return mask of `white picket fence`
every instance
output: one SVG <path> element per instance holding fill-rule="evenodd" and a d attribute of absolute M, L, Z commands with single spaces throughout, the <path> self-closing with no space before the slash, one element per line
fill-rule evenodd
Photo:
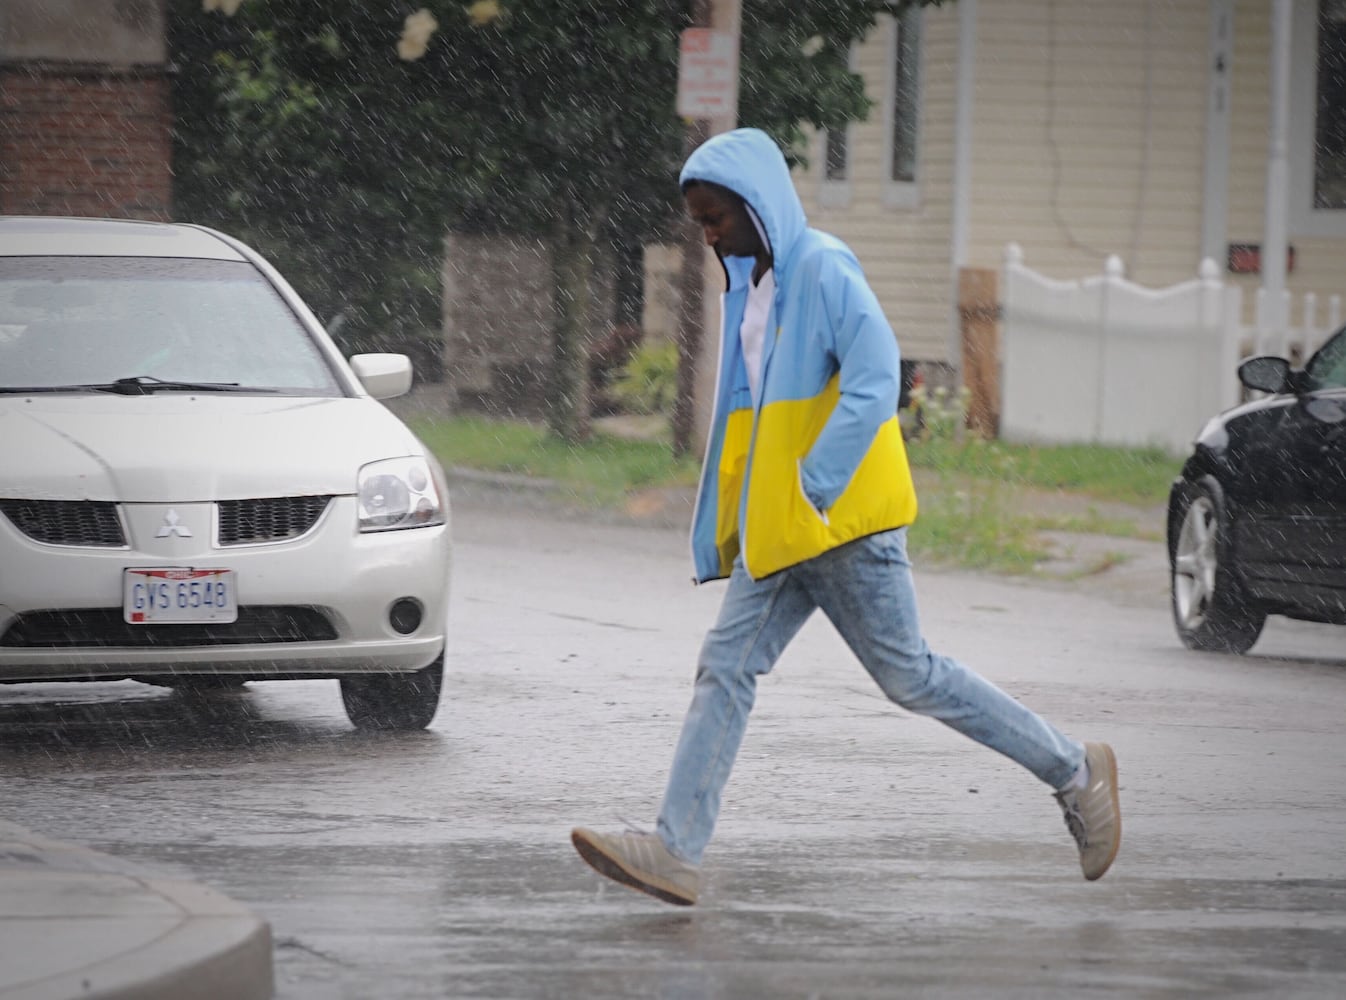
<path fill-rule="evenodd" d="M 1204 259 L 1196 278 L 1164 289 L 1149 289 L 1124 279 L 1120 257 L 1109 256 L 1102 275 L 1071 281 L 1052 280 L 1027 268 L 1021 247 L 1010 243 L 1005 254 L 1001 304 L 1000 435 L 1008 441 L 1052 443 L 1091 443 L 1159 447 L 1176 454 L 1185 453 L 1207 419 L 1241 399 L 1235 368 L 1244 356 L 1267 353 L 1293 357 L 1300 363 L 1340 324 L 1340 296 L 1329 298 L 1326 322 L 1319 326 L 1316 296 L 1304 296 L 1298 325 L 1281 328 L 1269 322 L 1270 312 L 1259 295 L 1256 324 L 1247 328 L 1241 322 L 1241 289 L 1223 282 L 1217 264 Z M 1288 292 L 1282 315 L 1291 316 Z"/>
<path fill-rule="evenodd" d="M 1328 298 L 1324 325 L 1318 326 L 1318 299 L 1315 293 L 1306 293 L 1302 298 L 1301 321 L 1298 326 L 1277 323 L 1271 312 L 1264 289 L 1256 290 L 1254 327 L 1243 330 L 1241 343 L 1249 356 L 1267 354 L 1289 358 L 1297 365 L 1302 365 L 1330 334 L 1341 327 L 1341 296 L 1333 295 Z M 1292 317 L 1292 300 L 1290 292 L 1284 292 L 1279 315 Z"/>

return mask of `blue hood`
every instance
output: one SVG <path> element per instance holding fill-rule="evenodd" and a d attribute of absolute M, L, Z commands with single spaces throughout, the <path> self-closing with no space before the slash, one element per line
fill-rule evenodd
<path fill-rule="evenodd" d="M 742 128 L 714 136 L 696 149 L 688 158 L 680 174 L 680 186 L 689 180 L 709 181 L 733 191 L 745 200 L 757 215 L 765 229 L 775 269 L 780 272 L 788 269 L 793 247 L 807 225 L 806 217 L 790 176 L 789 168 L 777 144 L 763 130 Z"/>

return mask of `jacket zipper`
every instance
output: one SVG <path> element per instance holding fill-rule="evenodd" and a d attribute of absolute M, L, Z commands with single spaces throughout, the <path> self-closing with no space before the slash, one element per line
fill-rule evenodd
<path fill-rule="evenodd" d="M 699 477 L 692 517 L 689 544 L 693 572 L 692 581 L 695 586 L 701 583 L 697 566 L 696 531 L 707 473 L 709 453 L 709 442 L 708 440 Z M 727 293 L 720 293 L 720 344 L 717 353 L 717 362 L 714 399 L 709 427 L 712 435 L 717 422 L 719 408 L 719 389 L 722 372 L 724 352 L 723 348 L 725 324 L 724 300 Z M 712 536 L 712 544 L 717 541 Z M 723 452 L 723 440 L 720 451 Z M 728 277 L 726 268 L 726 285 Z"/>

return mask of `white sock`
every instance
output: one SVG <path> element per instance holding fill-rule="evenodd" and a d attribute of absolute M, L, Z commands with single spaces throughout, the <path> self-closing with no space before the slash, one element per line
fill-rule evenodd
<path fill-rule="evenodd" d="M 1058 791 L 1063 791 L 1073 789 L 1083 789 L 1088 786 L 1090 774 L 1087 760 L 1082 762 L 1080 766 L 1068 783 Z"/>

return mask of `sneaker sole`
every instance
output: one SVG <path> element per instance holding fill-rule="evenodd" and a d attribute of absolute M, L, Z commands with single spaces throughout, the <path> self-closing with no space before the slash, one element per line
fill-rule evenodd
<path fill-rule="evenodd" d="M 696 898 L 688 896 L 669 883 L 649 877 L 640 875 L 624 866 L 618 859 L 605 853 L 601 846 L 588 838 L 582 830 L 574 830 L 571 835 L 572 844 L 585 862 L 601 874 L 619 883 L 674 905 L 690 906 L 695 904 Z"/>
<path fill-rule="evenodd" d="M 1099 879 L 1108 871 L 1119 851 L 1122 834 L 1122 826 L 1119 795 L 1117 762 L 1115 754 L 1109 745 L 1101 744 L 1110 779 L 1111 801 L 1115 825 L 1115 833 L 1111 852 L 1094 874 L 1085 873 L 1086 879 L 1091 881 Z"/>

